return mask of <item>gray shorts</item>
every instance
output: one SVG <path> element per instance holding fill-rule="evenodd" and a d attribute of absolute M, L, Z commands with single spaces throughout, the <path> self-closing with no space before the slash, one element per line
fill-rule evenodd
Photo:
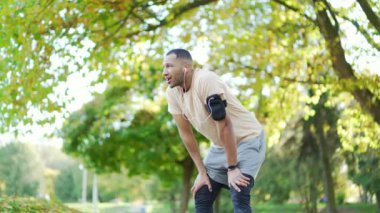
<path fill-rule="evenodd" d="M 250 175 L 256 179 L 257 174 L 264 160 L 266 147 L 265 142 L 265 134 L 263 130 L 257 137 L 251 138 L 246 140 L 239 143 L 237 149 L 237 159 L 239 168 L 241 172 Z M 228 185 L 227 168 L 228 167 L 225 153 L 224 148 L 220 147 L 212 146 L 209 151 L 203 162 L 206 168 L 209 177 L 215 181 L 223 184 Z"/>

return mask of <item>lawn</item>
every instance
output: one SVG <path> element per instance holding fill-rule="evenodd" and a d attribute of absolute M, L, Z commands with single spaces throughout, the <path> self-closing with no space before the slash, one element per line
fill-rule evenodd
<path fill-rule="evenodd" d="M 144 212 L 145 213 L 164 212 L 171 211 L 159 204 L 155 203 L 142 204 L 124 203 L 100 203 L 99 202 L 98 207 L 100 213 L 140 213 Z M 92 203 L 84 203 L 86 204 L 78 203 L 66 203 L 65 205 L 69 207 L 81 211 L 79 212 L 88 213 L 93 212 L 94 207 Z"/>
<path fill-rule="evenodd" d="M 164 203 L 150 203 L 143 205 L 134 204 L 128 203 L 101 203 L 98 205 L 100 213 L 158 213 L 167 213 L 171 212 L 168 204 Z M 291 213 L 304 212 L 301 205 L 297 204 L 285 204 L 281 205 L 277 204 L 258 204 L 253 206 L 254 212 L 257 213 L 272 213 L 276 212 L 287 213 Z M 342 213 L 349 209 L 349 212 L 366 213 L 372 213 L 376 211 L 376 206 L 372 204 L 346 204 L 339 206 L 339 209 L 343 210 Z M 70 203 L 65 204 L 71 208 L 76 209 L 84 213 L 88 213 L 92 212 L 93 208 L 91 203 L 84 204 L 76 203 Z M 321 210 L 326 206 L 321 205 L 317 207 Z M 229 213 L 230 211 L 224 209 L 223 213 Z M 193 210 L 192 205 L 190 205 L 191 210 L 189 211 L 192 212 Z"/>

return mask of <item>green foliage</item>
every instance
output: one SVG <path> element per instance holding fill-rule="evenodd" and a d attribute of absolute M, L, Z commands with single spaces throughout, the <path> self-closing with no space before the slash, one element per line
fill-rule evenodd
<path fill-rule="evenodd" d="M 373 193 L 380 191 L 380 169 L 379 165 L 380 159 L 379 151 L 380 145 L 380 126 L 374 122 L 373 118 L 367 115 L 363 115 L 359 108 L 356 104 L 352 104 L 344 110 L 339 120 L 339 127 L 338 132 L 342 141 L 342 150 L 341 152 L 347 162 L 349 178 L 355 183 L 363 187 L 364 190 Z"/>
<path fill-rule="evenodd" d="M 380 159 L 379 150 L 370 149 L 365 152 L 358 152 L 346 153 L 346 159 L 349 164 L 349 176 L 356 184 L 360 185 L 367 191 L 374 194 L 380 191 Z"/>
<path fill-rule="evenodd" d="M 62 130 L 62 135 L 65 140 L 64 149 L 67 153 L 80 156 L 90 168 L 95 168 L 97 172 L 119 172 L 123 168 L 127 168 L 129 175 L 135 175 L 139 174 L 144 175 L 155 173 L 164 180 L 170 182 L 180 174 L 180 167 L 172 167 L 186 157 L 184 148 L 180 141 L 179 137 L 170 115 L 167 111 L 166 107 L 151 107 L 134 112 L 132 108 L 128 89 L 115 87 L 106 91 L 104 96 L 99 96 L 92 102 L 84 106 L 82 110 L 75 113 L 68 119 Z"/>
<path fill-rule="evenodd" d="M 116 173 L 98 175 L 99 199 L 103 202 L 111 202 L 116 199 L 122 200 L 128 202 L 132 202 L 140 200 L 159 200 L 159 196 L 158 196 L 150 191 L 155 187 L 159 184 L 159 180 L 154 176 L 147 178 L 140 176 L 136 175 L 132 176 L 128 176 L 126 172 Z"/>
<path fill-rule="evenodd" d="M 10 197 L 0 197 L 0 212 L 7 212 L 11 213 L 16 212 L 27 212 L 31 213 L 48 212 L 61 212 L 74 213 L 78 213 L 80 212 L 65 206 L 60 203 L 54 202 L 50 202 L 45 200 L 32 198 Z"/>
<path fill-rule="evenodd" d="M 1 77 L 5 82 L 2 88 L 2 101 L 11 107 L 0 108 L 5 116 L 1 122 L 11 126 L 16 125 L 17 121 L 33 122 L 27 108 L 33 107 L 39 110 L 52 112 L 64 107 L 64 103 L 59 103 L 49 96 L 60 83 L 66 80 L 68 75 L 79 71 L 82 66 L 90 66 L 91 71 L 99 72 L 99 81 L 114 79 L 115 73 L 121 73 L 132 81 L 139 84 L 145 82 L 145 88 L 153 88 L 159 78 L 154 67 L 158 67 L 164 49 L 181 40 L 180 46 L 191 48 L 199 42 L 211 49 L 211 65 L 225 73 L 232 72 L 234 76 L 246 77 L 249 83 L 241 87 L 254 88 L 256 93 L 260 92 L 264 85 L 280 85 L 285 86 L 291 83 L 311 84 L 315 83 L 336 84 L 337 77 L 332 72 L 328 55 L 322 47 L 323 39 L 314 20 L 315 16 L 311 2 L 277 1 L 263 1 L 259 2 L 245 1 L 227 1 L 208 6 L 213 1 L 196 1 L 192 3 L 178 2 L 116 2 L 112 3 L 104 2 L 95 3 L 87 1 L 64 1 L 39 3 L 35 1 L 19 3 L 11 1 L 6 4 L 1 5 L 3 9 L 0 14 L 3 18 L 2 33 L 2 58 L 6 59 L 1 61 L 5 71 Z M 353 5 L 348 8 L 334 8 L 335 15 L 351 18 L 339 20 L 348 24 L 364 22 L 353 14 L 358 5 Z M 367 87 L 376 94 L 375 86 L 378 81 L 370 74 L 362 70 L 360 79 L 360 87 Z M 373 36 L 372 25 L 363 25 L 370 38 Z M 170 36 L 173 29 L 181 29 L 178 39 Z M 370 48 L 354 47 L 361 53 Z M 345 28 L 341 28 L 343 40 L 347 36 Z M 56 58 L 62 58 L 65 62 L 57 63 Z M 155 44 L 158 39 L 164 46 Z M 347 55 L 356 52 L 350 50 Z"/>
<path fill-rule="evenodd" d="M 2 191 L 0 187 L 0 195 L 17 196 L 37 196 L 39 191 L 39 186 L 42 184 L 44 167 L 36 151 L 33 146 L 27 144 L 21 143 L 12 142 L 0 147 L 0 180 L 3 184 Z"/>
<path fill-rule="evenodd" d="M 0 48 L 0 66 L 3 70 L 0 75 L 1 85 L 0 99 L 5 106 L 0 107 L 0 112 L 4 115 L 1 119 L 0 131 L 4 132 L 20 123 L 27 124 L 38 121 L 42 124 L 48 122 L 53 122 L 53 118 L 48 119 L 36 120 L 29 111 L 31 108 L 39 112 L 59 112 L 64 108 L 67 101 L 58 101 L 66 98 L 67 94 L 57 90 L 68 78 L 71 74 L 80 72 L 83 67 L 90 68 L 91 72 L 96 72 L 98 77 L 95 82 L 111 81 L 116 73 L 121 72 L 126 74 L 128 78 L 136 83 L 143 79 L 140 75 L 153 70 L 151 65 L 144 63 L 148 58 L 143 57 L 148 54 L 157 56 L 163 52 L 161 48 L 153 44 L 155 39 L 163 38 L 159 33 L 162 27 L 171 26 L 180 17 L 201 6 L 211 3 L 213 1 L 175 2 L 169 1 L 135 2 L 131 1 L 111 2 L 96 2 L 88 0 L 78 0 L 76 1 L 47 1 L 43 2 L 35 1 L 7 1 L 0 4 L 0 14 L 2 18 Z M 155 71 L 154 78 L 145 78 L 154 81 L 159 78 Z M 150 62 L 155 62 L 155 58 L 149 58 Z M 156 84 L 148 84 L 152 87 Z"/>
<path fill-rule="evenodd" d="M 290 197 L 292 190 L 296 190 L 304 182 L 299 180 L 296 176 L 302 172 L 296 169 L 296 158 L 292 157 L 286 154 L 281 155 L 273 149 L 268 150 L 265 162 L 263 165 L 257 178 L 253 192 L 253 199 L 255 203 L 273 203 L 278 204 L 287 202 Z M 286 164 L 281 164 L 278 162 L 286 162 Z M 306 176 L 303 174 L 299 176 Z"/>
<path fill-rule="evenodd" d="M 60 170 L 58 175 L 55 179 L 54 184 L 54 188 L 55 194 L 58 199 L 63 202 L 77 202 L 81 198 L 82 180 L 82 171 L 79 170 L 78 164 L 70 164 L 72 165 L 68 165 Z M 90 185 L 88 185 L 87 188 L 90 189 Z"/>
<path fill-rule="evenodd" d="M 355 152 L 365 152 L 369 149 L 380 149 L 380 126 L 374 122 L 373 118 L 367 115 L 362 113 L 357 104 L 352 104 L 343 110 L 342 115 L 339 120 L 339 125 L 338 132 L 340 137 L 342 141 L 342 146 L 344 151 Z M 344 102 L 342 104 L 348 104 L 350 103 Z"/>

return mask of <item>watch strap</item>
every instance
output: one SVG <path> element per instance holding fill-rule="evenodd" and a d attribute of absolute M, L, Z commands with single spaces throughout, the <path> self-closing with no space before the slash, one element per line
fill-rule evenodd
<path fill-rule="evenodd" d="M 232 165 L 228 166 L 228 170 L 231 171 L 239 167 L 238 166 L 237 164 L 234 165 Z"/>

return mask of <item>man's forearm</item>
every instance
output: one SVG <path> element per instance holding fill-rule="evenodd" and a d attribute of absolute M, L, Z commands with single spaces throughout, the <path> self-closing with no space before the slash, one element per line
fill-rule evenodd
<path fill-rule="evenodd" d="M 206 174 L 206 170 L 200 155 L 200 152 L 197 146 L 196 147 L 197 141 L 196 143 L 195 139 L 189 139 L 194 141 L 184 141 L 185 146 L 188 152 L 194 163 L 195 164 L 199 174 Z"/>
<path fill-rule="evenodd" d="M 219 134 L 223 144 L 225 150 L 226 156 L 227 161 L 228 165 L 233 165 L 237 164 L 237 145 L 236 140 L 232 126 L 232 123 L 229 121 L 231 120 L 226 120 L 225 123 L 220 130 Z"/>

